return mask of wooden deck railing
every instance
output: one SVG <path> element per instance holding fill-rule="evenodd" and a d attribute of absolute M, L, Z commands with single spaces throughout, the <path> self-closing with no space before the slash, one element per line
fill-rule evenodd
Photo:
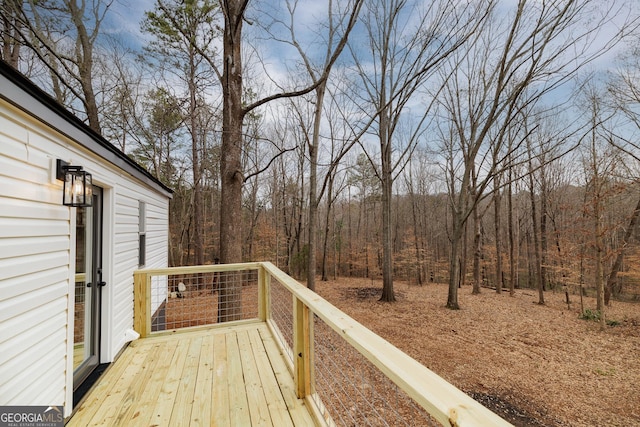
<path fill-rule="evenodd" d="M 172 306 L 189 304 L 188 298 L 205 300 L 217 304 L 210 296 L 223 292 L 225 274 L 242 274 L 242 280 L 230 284 L 238 292 L 236 303 L 242 306 L 241 316 L 235 315 L 233 319 L 241 321 L 253 320 L 266 322 L 282 347 L 282 353 L 288 357 L 298 397 L 305 400 L 323 425 L 350 424 L 389 425 L 506 426 L 510 424 L 400 350 L 341 311 L 314 292 L 309 290 L 269 262 L 140 270 L 134 273 L 134 327 L 142 337 L 176 330 L 170 322 L 153 330 L 153 316 L 170 319 Z M 187 326 L 216 323 L 219 317 L 208 314 L 206 320 L 181 323 Z M 175 305 L 170 299 L 183 292 L 198 292 L 176 299 Z M 247 295 L 258 300 L 252 303 Z M 388 421 L 392 415 L 396 421 Z"/>

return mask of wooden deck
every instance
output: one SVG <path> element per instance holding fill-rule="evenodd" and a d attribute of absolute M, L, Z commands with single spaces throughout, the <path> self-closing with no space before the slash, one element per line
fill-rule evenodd
<path fill-rule="evenodd" d="M 95 426 L 99 425 L 130 426 L 314 426 L 314 420 L 303 401 L 296 398 L 293 378 L 266 324 L 257 322 L 226 328 L 209 328 L 135 340 L 110 367 L 86 397 L 70 420 L 68 426 Z"/>

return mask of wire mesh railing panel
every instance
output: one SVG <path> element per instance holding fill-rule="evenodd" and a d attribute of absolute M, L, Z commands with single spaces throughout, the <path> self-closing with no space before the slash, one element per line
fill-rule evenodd
<path fill-rule="evenodd" d="M 258 269 L 251 270 L 186 273 L 152 276 L 150 293 L 151 305 L 151 331 L 155 332 L 197 326 L 207 325 L 234 320 L 252 319 L 258 317 Z"/>
<path fill-rule="evenodd" d="M 350 426 L 436 426 L 451 420 L 462 421 L 461 425 L 475 425 L 480 418 L 483 425 L 510 425 L 503 420 L 381 338 L 377 336 L 268 262 L 216 266 L 201 266 L 137 271 L 134 275 L 134 326 L 144 338 L 151 332 L 165 331 L 230 321 L 266 319 L 289 362 L 297 392 L 312 401 L 315 415 L 325 418 L 329 425 Z M 432 395 L 447 394 L 448 401 L 431 400 L 420 392 L 426 390 Z M 432 417 L 420 404 L 430 407 Z"/>
<path fill-rule="evenodd" d="M 326 413 L 330 414 L 333 422 L 339 426 L 437 426 L 441 425 L 402 390 L 391 381 L 388 377 L 319 318 L 315 316 L 314 325 L 314 350 L 315 392 L 313 396 L 318 407 L 324 408 Z"/>
<path fill-rule="evenodd" d="M 292 361 L 293 338 L 293 298 L 291 292 L 282 285 L 276 278 L 272 277 L 270 289 L 271 295 L 271 319 L 277 329 L 276 334 L 278 339 Z"/>

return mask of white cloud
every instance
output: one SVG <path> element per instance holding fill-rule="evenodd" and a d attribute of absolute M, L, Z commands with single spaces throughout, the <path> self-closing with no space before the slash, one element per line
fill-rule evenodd
<path fill-rule="evenodd" d="M 145 12 L 153 9 L 155 2 L 152 0 L 143 0 L 131 1 L 117 0 L 112 5 L 103 25 L 104 27 L 103 31 L 111 36 L 116 38 L 136 50 L 141 49 L 145 42 L 148 36 L 142 32 L 141 27 Z"/>

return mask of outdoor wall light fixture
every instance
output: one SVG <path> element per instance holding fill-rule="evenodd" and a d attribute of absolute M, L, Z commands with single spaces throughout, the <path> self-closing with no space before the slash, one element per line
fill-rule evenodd
<path fill-rule="evenodd" d="M 63 181 L 63 205 L 74 207 L 90 207 L 92 204 L 92 178 L 91 174 L 84 171 L 82 166 L 74 166 L 60 159 L 56 159 L 56 178 Z"/>

